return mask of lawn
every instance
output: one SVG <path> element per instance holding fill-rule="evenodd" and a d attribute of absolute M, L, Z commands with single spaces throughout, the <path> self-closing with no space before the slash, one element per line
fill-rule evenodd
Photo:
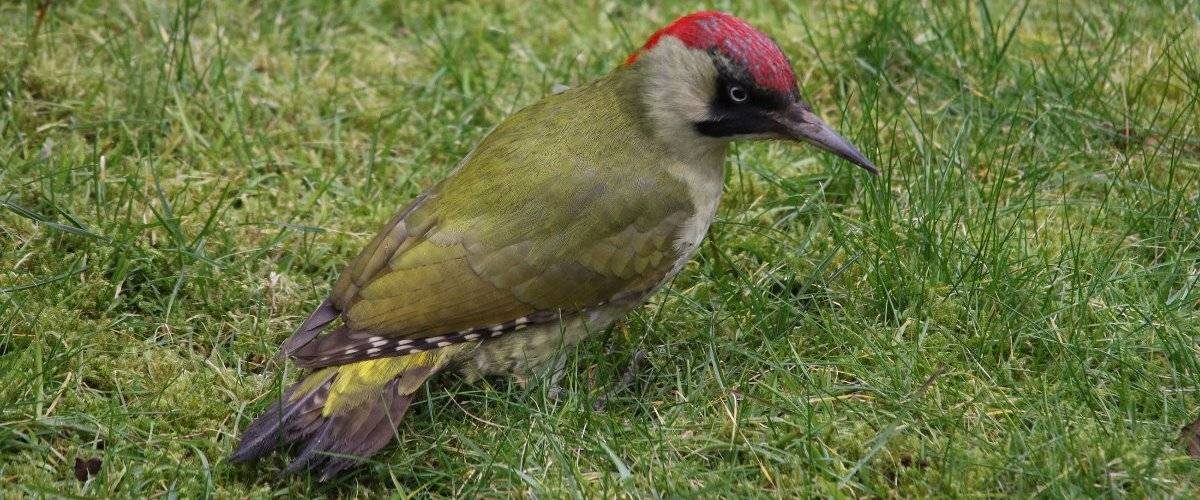
<path fill-rule="evenodd" d="M 278 454 L 249 467 L 226 462 L 238 434 L 300 371 L 273 358 L 277 345 L 324 296 L 342 267 L 405 201 L 441 178 L 494 124 L 562 84 L 578 85 L 612 69 L 653 30 L 698 5 L 679 1 L 651 7 L 615 2 L 487 3 L 278 1 L 54 2 L 0 2 L 0 482 L 2 495 L 260 497 L 274 495 L 593 496 L 1194 496 L 1200 488 L 1200 461 L 1190 457 L 1180 429 L 1200 417 L 1200 11 L 1194 2 L 803 2 L 717 3 L 773 35 L 789 56 L 814 108 L 885 170 L 877 179 L 827 154 L 783 144 L 738 144 L 728 157 L 726 194 L 717 220 L 695 260 L 646 307 L 571 353 L 558 399 L 545 376 L 525 388 L 501 381 L 472 385 L 450 378 L 428 389 L 398 430 L 401 440 L 352 473 L 324 485 L 308 475 L 278 477 L 286 458 Z M 647 355 L 630 388 L 597 405 L 638 349 Z"/>

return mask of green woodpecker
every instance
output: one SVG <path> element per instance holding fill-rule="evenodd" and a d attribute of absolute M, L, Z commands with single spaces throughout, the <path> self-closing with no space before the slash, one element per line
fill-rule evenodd
<path fill-rule="evenodd" d="M 526 375 L 591 332 L 601 331 L 642 303 L 682 268 L 696 250 L 713 220 L 722 191 L 726 146 L 736 139 L 779 139 L 810 142 L 875 174 L 875 165 L 816 116 L 800 95 L 789 61 L 772 39 L 730 14 L 708 11 L 688 14 L 655 33 L 617 69 L 597 81 L 547 97 L 504 120 L 471 151 L 452 174 L 401 209 L 341 274 L 328 297 L 281 347 L 281 353 L 311 371 L 245 430 L 233 460 L 256 459 L 281 446 L 297 445 L 299 453 L 287 470 L 319 469 L 323 480 L 378 451 L 391 440 L 416 391 L 435 373 L 453 369 L 472 379 L 487 375 Z"/>

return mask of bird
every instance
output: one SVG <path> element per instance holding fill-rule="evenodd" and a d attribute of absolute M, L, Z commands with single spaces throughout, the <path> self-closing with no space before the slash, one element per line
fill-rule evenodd
<path fill-rule="evenodd" d="M 780 140 L 813 144 L 875 174 L 880 171 L 867 157 L 820 119 L 801 95 L 791 63 L 775 41 L 737 16 L 718 10 L 687 13 L 659 30 L 612 71 L 592 82 L 549 95 L 509 116 L 484 137 L 449 175 L 401 208 L 338 277 L 327 297 L 280 347 L 280 356 L 309 371 L 245 428 L 231 460 L 245 463 L 282 448 L 296 451 L 283 473 L 308 471 L 325 481 L 370 458 L 397 436 L 397 427 L 422 385 L 439 372 L 457 372 L 470 381 L 485 377 L 526 377 L 592 333 L 602 331 L 642 304 L 682 269 L 696 251 L 713 220 L 723 191 L 725 155 L 734 140 Z"/>

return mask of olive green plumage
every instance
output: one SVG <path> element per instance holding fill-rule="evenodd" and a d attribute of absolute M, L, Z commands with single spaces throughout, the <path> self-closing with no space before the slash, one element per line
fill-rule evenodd
<path fill-rule="evenodd" d="M 686 185 L 661 166 L 672 163 L 671 152 L 651 139 L 637 102 L 627 97 L 639 93 L 637 71 L 623 68 L 596 82 L 549 97 L 511 116 L 490 133 L 449 177 L 413 201 L 390 221 L 341 275 L 326 302 L 282 348 L 303 366 L 316 369 L 277 405 L 248 430 L 234 458 L 243 461 L 270 452 L 277 440 L 310 442 L 293 468 L 326 464 L 326 477 L 354 462 L 318 455 L 339 450 L 333 438 L 319 433 L 339 415 L 353 413 L 394 378 L 416 369 L 422 380 L 455 359 L 466 342 L 579 315 L 606 304 L 641 298 L 661 284 L 682 257 L 675 243 L 683 227 L 696 213 Z M 309 410 L 313 420 L 288 431 L 288 408 L 320 401 Z M 408 383 L 390 398 L 407 401 L 419 385 Z M 318 339 L 315 334 L 340 315 L 343 325 Z M 354 450 L 372 452 L 391 438 L 380 434 L 377 442 Z M 589 147 L 565 149 L 553 145 L 581 141 Z M 378 415 L 364 424 L 382 428 L 383 419 Z M 374 428 L 344 433 L 348 438 L 373 432 Z M 385 411 L 388 404 L 380 404 L 375 413 Z"/>
<path fill-rule="evenodd" d="M 515 114 L 495 129 L 449 178 L 429 191 L 408 214 L 383 231 L 336 284 L 331 300 L 346 313 L 348 330 L 402 338 L 441 335 L 469 327 L 488 326 L 542 311 L 577 311 L 607 301 L 620 294 L 645 290 L 658 283 L 677 257 L 671 244 L 678 226 L 693 211 L 686 187 L 661 169 L 628 166 L 665 164 L 666 151 L 649 148 L 630 149 L 627 145 L 649 143 L 646 128 L 635 119 L 641 112 L 625 97 L 638 94 L 630 70 L 623 70 L 584 87 L 554 95 Z M 588 143 L 588 149 L 553 147 L 561 143 Z"/>

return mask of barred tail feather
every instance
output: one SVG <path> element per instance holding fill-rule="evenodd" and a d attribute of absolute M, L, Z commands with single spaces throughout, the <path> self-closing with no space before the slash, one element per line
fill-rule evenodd
<path fill-rule="evenodd" d="M 339 392 L 342 387 L 355 384 L 363 377 L 363 371 L 379 367 L 344 366 L 317 371 L 291 387 L 280 401 L 271 407 L 247 427 L 237 449 L 231 456 L 232 461 L 247 461 L 257 459 L 281 447 L 299 446 L 300 451 L 284 472 L 291 473 L 307 469 L 320 472 L 320 481 L 328 480 L 341 471 L 362 462 L 380 450 L 391 441 L 417 390 L 441 363 L 426 364 L 411 360 L 403 360 L 405 366 L 364 397 L 348 402 L 346 395 Z M 339 382 L 338 377 L 350 379 Z M 376 360 L 369 363 L 395 360 Z"/>
<path fill-rule="evenodd" d="M 341 471 L 364 461 L 388 444 L 396 433 L 396 428 L 410 405 L 413 394 L 400 391 L 399 377 L 390 382 L 380 397 L 361 405 L 350 411 L 335 414 L 323 420 L 315 437 L 309 440 L 303 450 L 288 466 L 285 472 L 292 473 L 307 469 L 315 471 L 320 469 L 320 481 L 328 480 Z"/>
<path fill-rule="evenodd" d="M 313 424 L 319 420 L 336 370 L 322 370 L 312 374 L 289 388 L 280 400 L 270 407 L 244 430 L 237 449 L 229 458 L 234 461 L 243 462 L 257 459 L 273 451 L 281 445 L 307 438 L 315 429 Z M 324 377 L 324 380 L 316 380 L 319 384 L 316 388 L 304 393 L 304 385 L 312 385 L 317 377 Z"/>

